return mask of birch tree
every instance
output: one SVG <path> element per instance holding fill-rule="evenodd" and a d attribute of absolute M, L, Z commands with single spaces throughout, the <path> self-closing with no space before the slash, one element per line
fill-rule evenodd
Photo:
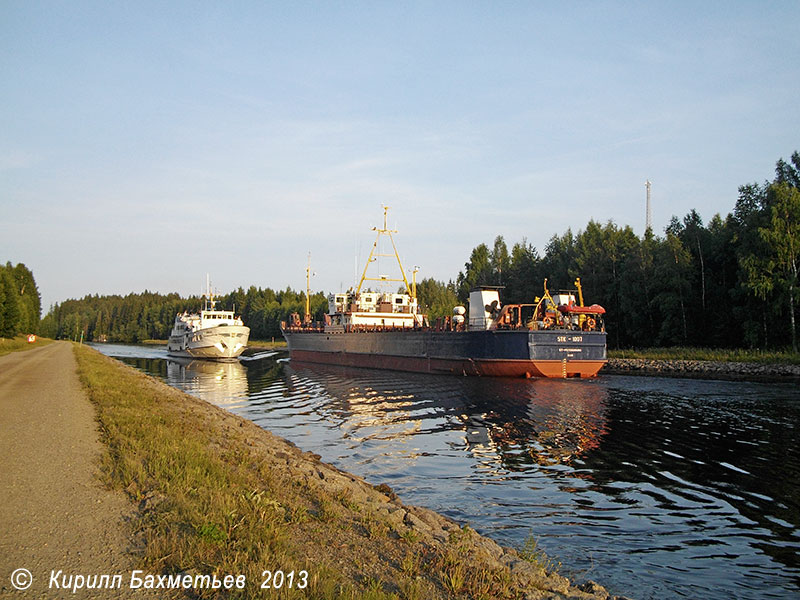
<path fill-rule="evenodd" d="M 771 249 L 775 283 L 786 289 L 787 294 L 791 339 L 793 352 L 798 352 L 795 313 L 795 295 L 798 282 L 798 254 L 800 250 L 800 191 L 788 183 L 784 182 L 769 186 L 767 207 L 771 210 L 768 226 L 759 228 L 759 234 Z"/>

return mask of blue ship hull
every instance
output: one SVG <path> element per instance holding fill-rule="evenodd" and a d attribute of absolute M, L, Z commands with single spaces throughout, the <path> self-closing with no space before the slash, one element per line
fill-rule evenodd
<path fill-rule="evenodd" d="M 484 376 L 537 377 L 594 377 L 606 361 L 606 333 L 601 331 L 537 330 L 436 331 L 428 329 L 416 330 L 382 330 L 332 333 L 313 329 L 289 327 L 283 330 L 293 361 L 418 372 Z"/>

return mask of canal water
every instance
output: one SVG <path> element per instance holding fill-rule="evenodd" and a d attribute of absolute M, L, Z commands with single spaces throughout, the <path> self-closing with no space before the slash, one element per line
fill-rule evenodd
<path fill-rule="evenodd" d="M 374 484 L 388 483 L 405 502 L 425 506 L 466 524 L 504 545 L 520 547 L 532 536 L 553 560 L 562 562 L 561 573 L 575 580 L 595 579 L 614 593 L 644 600 L 672 598 L 741 599 L 800 597 L 800 393 L 795 384 L 771 384 L 606 375 L 593 380 L 523 380 L 440 376 L 293 364 L 281 354 L 263 352 L 234 363 L 167 360 L 164 348 L 102 344 L 98 349 L 176 387 L 242 416 Z"/>

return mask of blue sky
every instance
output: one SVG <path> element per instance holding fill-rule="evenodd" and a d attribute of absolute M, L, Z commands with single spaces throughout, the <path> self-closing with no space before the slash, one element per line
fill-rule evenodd
<path fill-rule="evenodd" d="M 503 234 L 509 246 L 525 238 L 542 251 L 551 235 L 584 228 L 589 219 L 631 226 L 640 234 L 645 224 L 645 179 L 653 181 L 653 226 L 660 235 L 671 217 L 696 208 L 705 220 L 732 211 L 740 184 L 772 178 L 775 162 L 800 148 L 800 3 L 796 2 L 186 2 L 0 2 L 0 260 L 25 263 L 35 274 L 45 307 L 73 296 L 149 291 L 199 293 L 207 272 L 223 293 L 244 285 L 304 288 L 307 256 L 311 251 L 315 290 L 334 291 L 352 284 L 357 254 L 363 264 L 386 203 L 404 263 L 421 267 L 420 277 L 454 278 L 475 246 Z"/>

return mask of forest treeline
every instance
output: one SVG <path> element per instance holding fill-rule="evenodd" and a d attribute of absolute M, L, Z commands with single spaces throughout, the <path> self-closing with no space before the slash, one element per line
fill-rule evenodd
<path fill-rule="evenodd" d="M 797 313 L 798 255 L 800 251 L 800 153 L 793 153 L 790 163 L 779 159 L 773 181 L 740 186 L 734 209 L 724 218 L 717 213 L 706 225 L 694 209 L 681 219 L 673 216 L 662 237 L 649 230 L 640 238 L 627 226 L 590 221 L 584 230 L 551 237 L 542 255 L 523 239 L 509 250 L 503 238 L 498 236 L 490 249 L 485 243 L 476 247 L 455 282 L 443 287 L 464 303 L 471 288 L 479 284 L 505 285 L 504 295 L 506 303 L 529 302 L 541 292 L 545 277 L 551 290 L 574 288 L 575 277 L 580 277 L 587 303 L 599 303 L 607 309 L 606 323 L 610 346 L 620 348 L 683 345 L 706 347 L 792 348 L 797 353 L 796 317 Z"/>
<path fill-rule="evenodd" d="M 580 277 L 586 302 L 602 304 L 607 310 L 606 326 L 611 348 L 687 345 L 706 347 L 792 348 L 797 352 L 796 329 L 798 252 L 800 248 L 800 154 L 796 151 L 789 162 L 779 159 L 773 180 L 741 186 L 732 212 L 725 216 L 714 215 L 706 224 L 695 209 L 682 218 L 673 217 L 662 237 L 649 230 L 640 237 L 628 226 L 590 221 L 583 230 L 554 235 L 541 253 L 524 239 L 509 247 L 501 235 L 490 245 L 480 244 L 473 249 L 462 271 L 449 283 L 424 278 L 417 286 L 418 297 L 431 318 L 452 314 L 453 306 L 466 303 L 470 289 L 478 285 L 502 285 L 501 298 L 507 303 L 528 303 L 542 293 L 545 277 L 550 290 L 573 289 L 576 277 Z M 123 296 L 90 296 L 56 305 L 42 321 L 41 332 L 54 337 L 76 337 L 82 332 L 87 340 L 132 341 L 167 338 L 176 312 L 200 309 L 202 298 L 146 293 Z M 292 313 L 304 311 L 305 294 L 288 289 L 281 291 L 251 287 L 219 297 L 222 307 L 239 311 L 254 340 L 280 337 L 279 324 Z M 319 321 L 328 306 L 323 293 L 311 297 L 312 312 Z"/>
<path fill-rule="evenodd" d="M 41 313 L 41 298 L 32 272 L 22 262 L 13 267 L 10 261 L 4 265 L 0 264 L 0 337 L 12 337 L 21 333 L 35 333 L 39 324 Z"/>
<path fill-rule="evenodd" d="M 40 331 L 49 337 L 75 339 L 83 338 L 89 341 L 141 342 L 145 340 L 168 339 L 176 314 L 184 311 L 197 312 L 203 307 L 203 296 L 182 297 L 175 293 L 164 295 L 146 291 L 123 296 L 115 295 L 107 296 L 91 295 L 78 300 L 68 300 L 54 306 L 41 322 Z M 234 310 L 251 330 L 250 338 L 265 340 L 281 337 L 280 322 L 287 321 L 291 313 L 305 313 L 305 292 L 295 292 L 291 288 L 281 291 L 251 287 L 247 291 L 242 288 L 228 294 L 215 296 L 217 309 Z M 327 311 L 327 301 L 323 293 L 311 294 L 310 307 L 316 319 L 321 320 L 323 313 Z"/>

